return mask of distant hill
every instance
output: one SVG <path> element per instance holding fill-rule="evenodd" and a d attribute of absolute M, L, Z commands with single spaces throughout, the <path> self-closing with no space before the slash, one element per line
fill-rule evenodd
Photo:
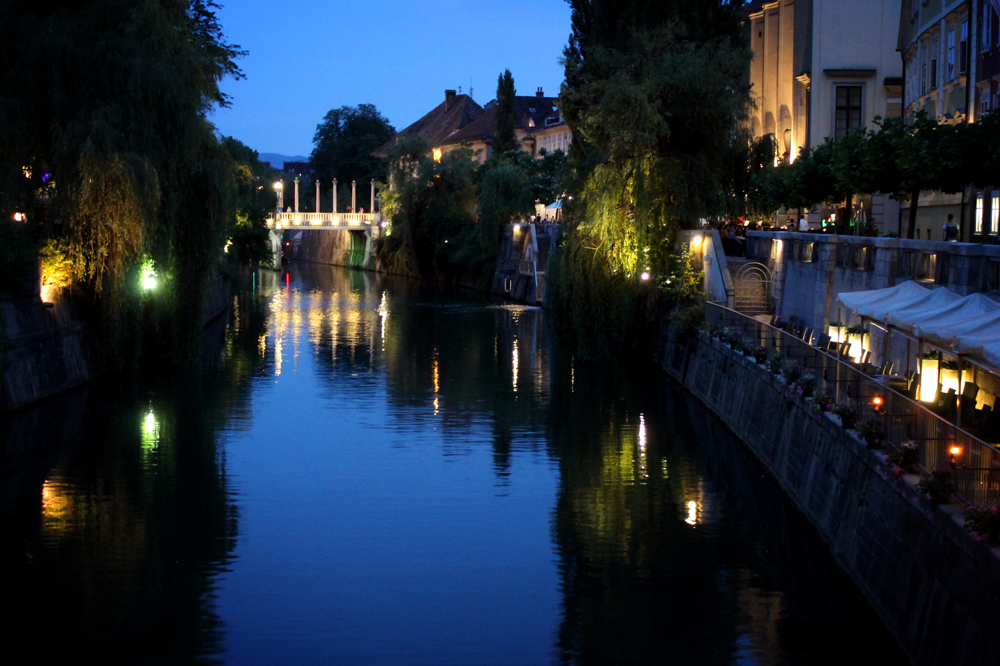
<path fill-rule="evenodd" d="M 304 162 L 309 160 L 308 156 L 290 156 L 273 153 L 259 153 L 259 160 L 270 164 L 273 168 L 282 169 L 284 162 Z"/>

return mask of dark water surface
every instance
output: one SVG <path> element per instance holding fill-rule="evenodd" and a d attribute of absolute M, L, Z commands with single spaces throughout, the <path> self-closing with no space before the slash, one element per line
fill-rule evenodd
<path fill-rule="evenodd" d="M 258 273 L 211 336 L 221 348 L 204 382 L 152 380 L 137 388 L 95 384 L 3 422 L 0 473 L 1 636 L 5 663 L 452 664 L 784 664 L 903 663 L 893 641 L 818 540 L 751 456 L 693 401 L 657 373 L 587 367 L 557 350 L 541 310 L 495 304 L 478 297 L 342 269 L 298 265 L 288 274 Z"/>

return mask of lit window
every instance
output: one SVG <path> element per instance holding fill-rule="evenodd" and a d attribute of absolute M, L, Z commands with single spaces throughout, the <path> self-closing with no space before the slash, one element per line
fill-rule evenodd
<path fill-rule="evenodd" d="M 998 227 L 998 218 L 1000 218 L 1000 191 L 995 190 L 992 192 L 991 205 L 991 213 L 989 234 L 996 234 Z"/>
<path fill-rule="evenodd" d="M 976 199 L 975 226 L 975 234 L 982 234 L 983 218 L 984 198 L 982 194 L 979 194 Z"/>

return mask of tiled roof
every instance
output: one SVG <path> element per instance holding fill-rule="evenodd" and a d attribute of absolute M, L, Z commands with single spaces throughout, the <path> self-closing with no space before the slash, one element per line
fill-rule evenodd
<path fill-rule="evenodd" d="M 435 146 L 440 145 L 446 138 L 471 124 L 485 113 L 483 108 L 470 97 L 464 94 L 456 95 L 451 91 L 446 91 L 446 99 L 431 111 L 396 135 L 396 138 L 420 134 L 427 138 Z M 378 156 L 386 156 L 395 139 L 380 147 L 374 154 Z"/>
<path fill-rule="evenodd" d="M 515 127 L 529 134 L 546 128 L 545 122 L 546 118 L 552 118 L 559 119 L 559 113 L 557 109 L 558 99 L 551 97 L 525 96 L 517 96 L 515 100 L 515 108 L 516 118 Z M 465 142 L 473 142 L 487 140 L 496 130 L 496 105 L 491 103 L 487 105 L 485 113 L 466 127 L 447 137 L 437 145 L 455 145 Z"/>

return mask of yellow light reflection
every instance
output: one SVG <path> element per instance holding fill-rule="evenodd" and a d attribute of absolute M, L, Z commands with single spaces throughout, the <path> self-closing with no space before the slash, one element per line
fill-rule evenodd
<path fill-rule="evenodd" d="M 386 324 L 389 313 L 389 309 L 387 301 L 387 294 L 384 290 L 378 310 L 378 314 L 381 321 L 381 336 L 382 348 L 384 352 L 384 348 L 386 333 Z"/>
<path fill-rule="evenodd" d="M 696 526 L 697 522 L 697 516 L 698 506 L 697 502 L 692 500 L 692 501 L 687 502 L 688 515 L 684 522 L 692 526 Z"/>
<path fill-rule="evenodd" d="M 144 454 L 149 454 L 153 452 L 157 449 L 160 439 L 160 425 L 155 416 L 154 412 L 150 410 L 143 419 L 142 428 L 141 444 Z"/>
<path fill-rule="evenodd" d="M 518 342 L 516 336 L 513 341 L 512 362 L 512 382 L 513 392 L 517 392 L 518 384 Z"/>
<path fill-rule="evenodd" d="M 640 414 L 640 421 L 638 433 L 639 463 L 641 473 L 644 478 L 648 478 L 647 461 L 647 454 L 646 450 L 647 442 L 646 428 L 644 419 L 644 415 Z"/>
<path fill-rule="evenodd" d="M 46 530 L 52 530 L 56 532 L 64 532 L 69 525 L 72 512 L 71 502 L 61 482 L 55 479 L 45 480 L 42 489 L 42 511 L 43 525 Z"/>

